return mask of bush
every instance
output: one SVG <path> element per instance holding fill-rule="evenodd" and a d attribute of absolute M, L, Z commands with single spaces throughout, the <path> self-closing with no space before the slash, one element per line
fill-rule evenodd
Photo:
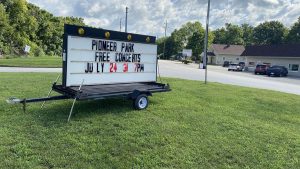
<path fill-rule="evenodd" d="M 51 51 L 47 53 L 47 55 L 52 56 L 54 56 L 55 55 L 53 51 Z"/>
<path fill-rule="evenodd" d="M 34 49 L 33 52 L 34 56 L 37 57 L 44 56 L 45 54 L 43 50 L 39 47 L 38 47 Z"/>
<path fill-rule="evenodd" d="M 27 41 L 27 45 L 29 45 L 31 47 L 29 55 L 32 56 L 37 57 L 44 56 L 45 54 L 43 49 L 38 46 L 38 45 L 34 43 L 29 41 L 28 43 Z"/>
<path fill-rule="evenodd" d="M 182 63 L 187 64 L 192 63 L 192 60 L 182 60 Z"/>
<path fill-rule="evenodd" d="M 11 59 L 19 57 L 20 56 L 14 55 L 5 55 L 4 58 L 7 59 Z"/>

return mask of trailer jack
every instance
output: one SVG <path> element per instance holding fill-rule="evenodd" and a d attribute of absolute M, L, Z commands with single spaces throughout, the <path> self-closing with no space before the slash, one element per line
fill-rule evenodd
<path fill-rule="evenodd" d="M 25 98 L 22 103 L 23 105 L 23 110 L 25 114 L 26 111 L 26 98 Z"/>

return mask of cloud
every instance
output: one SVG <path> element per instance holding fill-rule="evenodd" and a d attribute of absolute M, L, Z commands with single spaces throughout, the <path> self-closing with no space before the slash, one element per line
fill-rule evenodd
<path fill-rule="evenodd" d="M 131 0 L 73 0 L 27 0 L 30 2 L 40 7 L 49 11 L 57 16 L 71 16 L 82 17 L 87 25 L 108 29 L 119 30 L 120 24 L 120 18 L 122 22 L 122 28 L 124 31 L 125 13 L 125 7 L 129 6 L 128 21 L 128 31 L 135 33 L 163 36 L 164 32 L 164 24 L 167 19 L 168 21 L 168 35 L 175 29 L 189 21 L 199 21 L 203 24 L 205 24 L 207 5 L 207 0 L 141 0 L 137 1 Z M 292 25 L 300 15 L 300 0 L 212 0 L 211 5 L 210 28 L 215 29 L 224 26 L 224 24 L 228 22 L 236 24 L 249 23 L 255 26 L 264 21 L 277 20 L 281 21 L 287 26 Z"/>

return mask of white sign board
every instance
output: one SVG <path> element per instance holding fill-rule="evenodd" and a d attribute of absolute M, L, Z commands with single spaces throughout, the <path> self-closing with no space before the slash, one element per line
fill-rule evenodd
<path fill-rule="evenodd" d="M 31 47 L 27 45 L 26 45 L 24 49 L 25 52 L 28 53 L 30 52 Z"/>
<path fill-rule="evenodd" d="M 108 84 L 117 83 L 149 82 L 156 82 L 157 49 L 157 45 L 153 44 L 127 42 L 112 40 L 91 38 L 75 36 L 67 36 L 67 54 L 63 53 L 63 59 L 67 61 L 66 76 L 66 86 L 77 86 L 81 84 L 84 79 L 84 85 Z"/>
<path fill-rule="evenodd" d="M 183 49 L 182 54 L 184 55 L 182 56 L 191 57 L 192 55 L 192 49 Z"/>

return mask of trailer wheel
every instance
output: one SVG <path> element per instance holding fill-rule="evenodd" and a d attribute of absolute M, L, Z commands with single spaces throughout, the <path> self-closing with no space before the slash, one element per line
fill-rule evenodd
<path fill-rule="evenodd" d="M 147 95 L 143 94 L 139 95 L 134 101 L 134 108 L 138 110 L 142 110 L 147 108 L 148 106 L 149 101 Z"/>

